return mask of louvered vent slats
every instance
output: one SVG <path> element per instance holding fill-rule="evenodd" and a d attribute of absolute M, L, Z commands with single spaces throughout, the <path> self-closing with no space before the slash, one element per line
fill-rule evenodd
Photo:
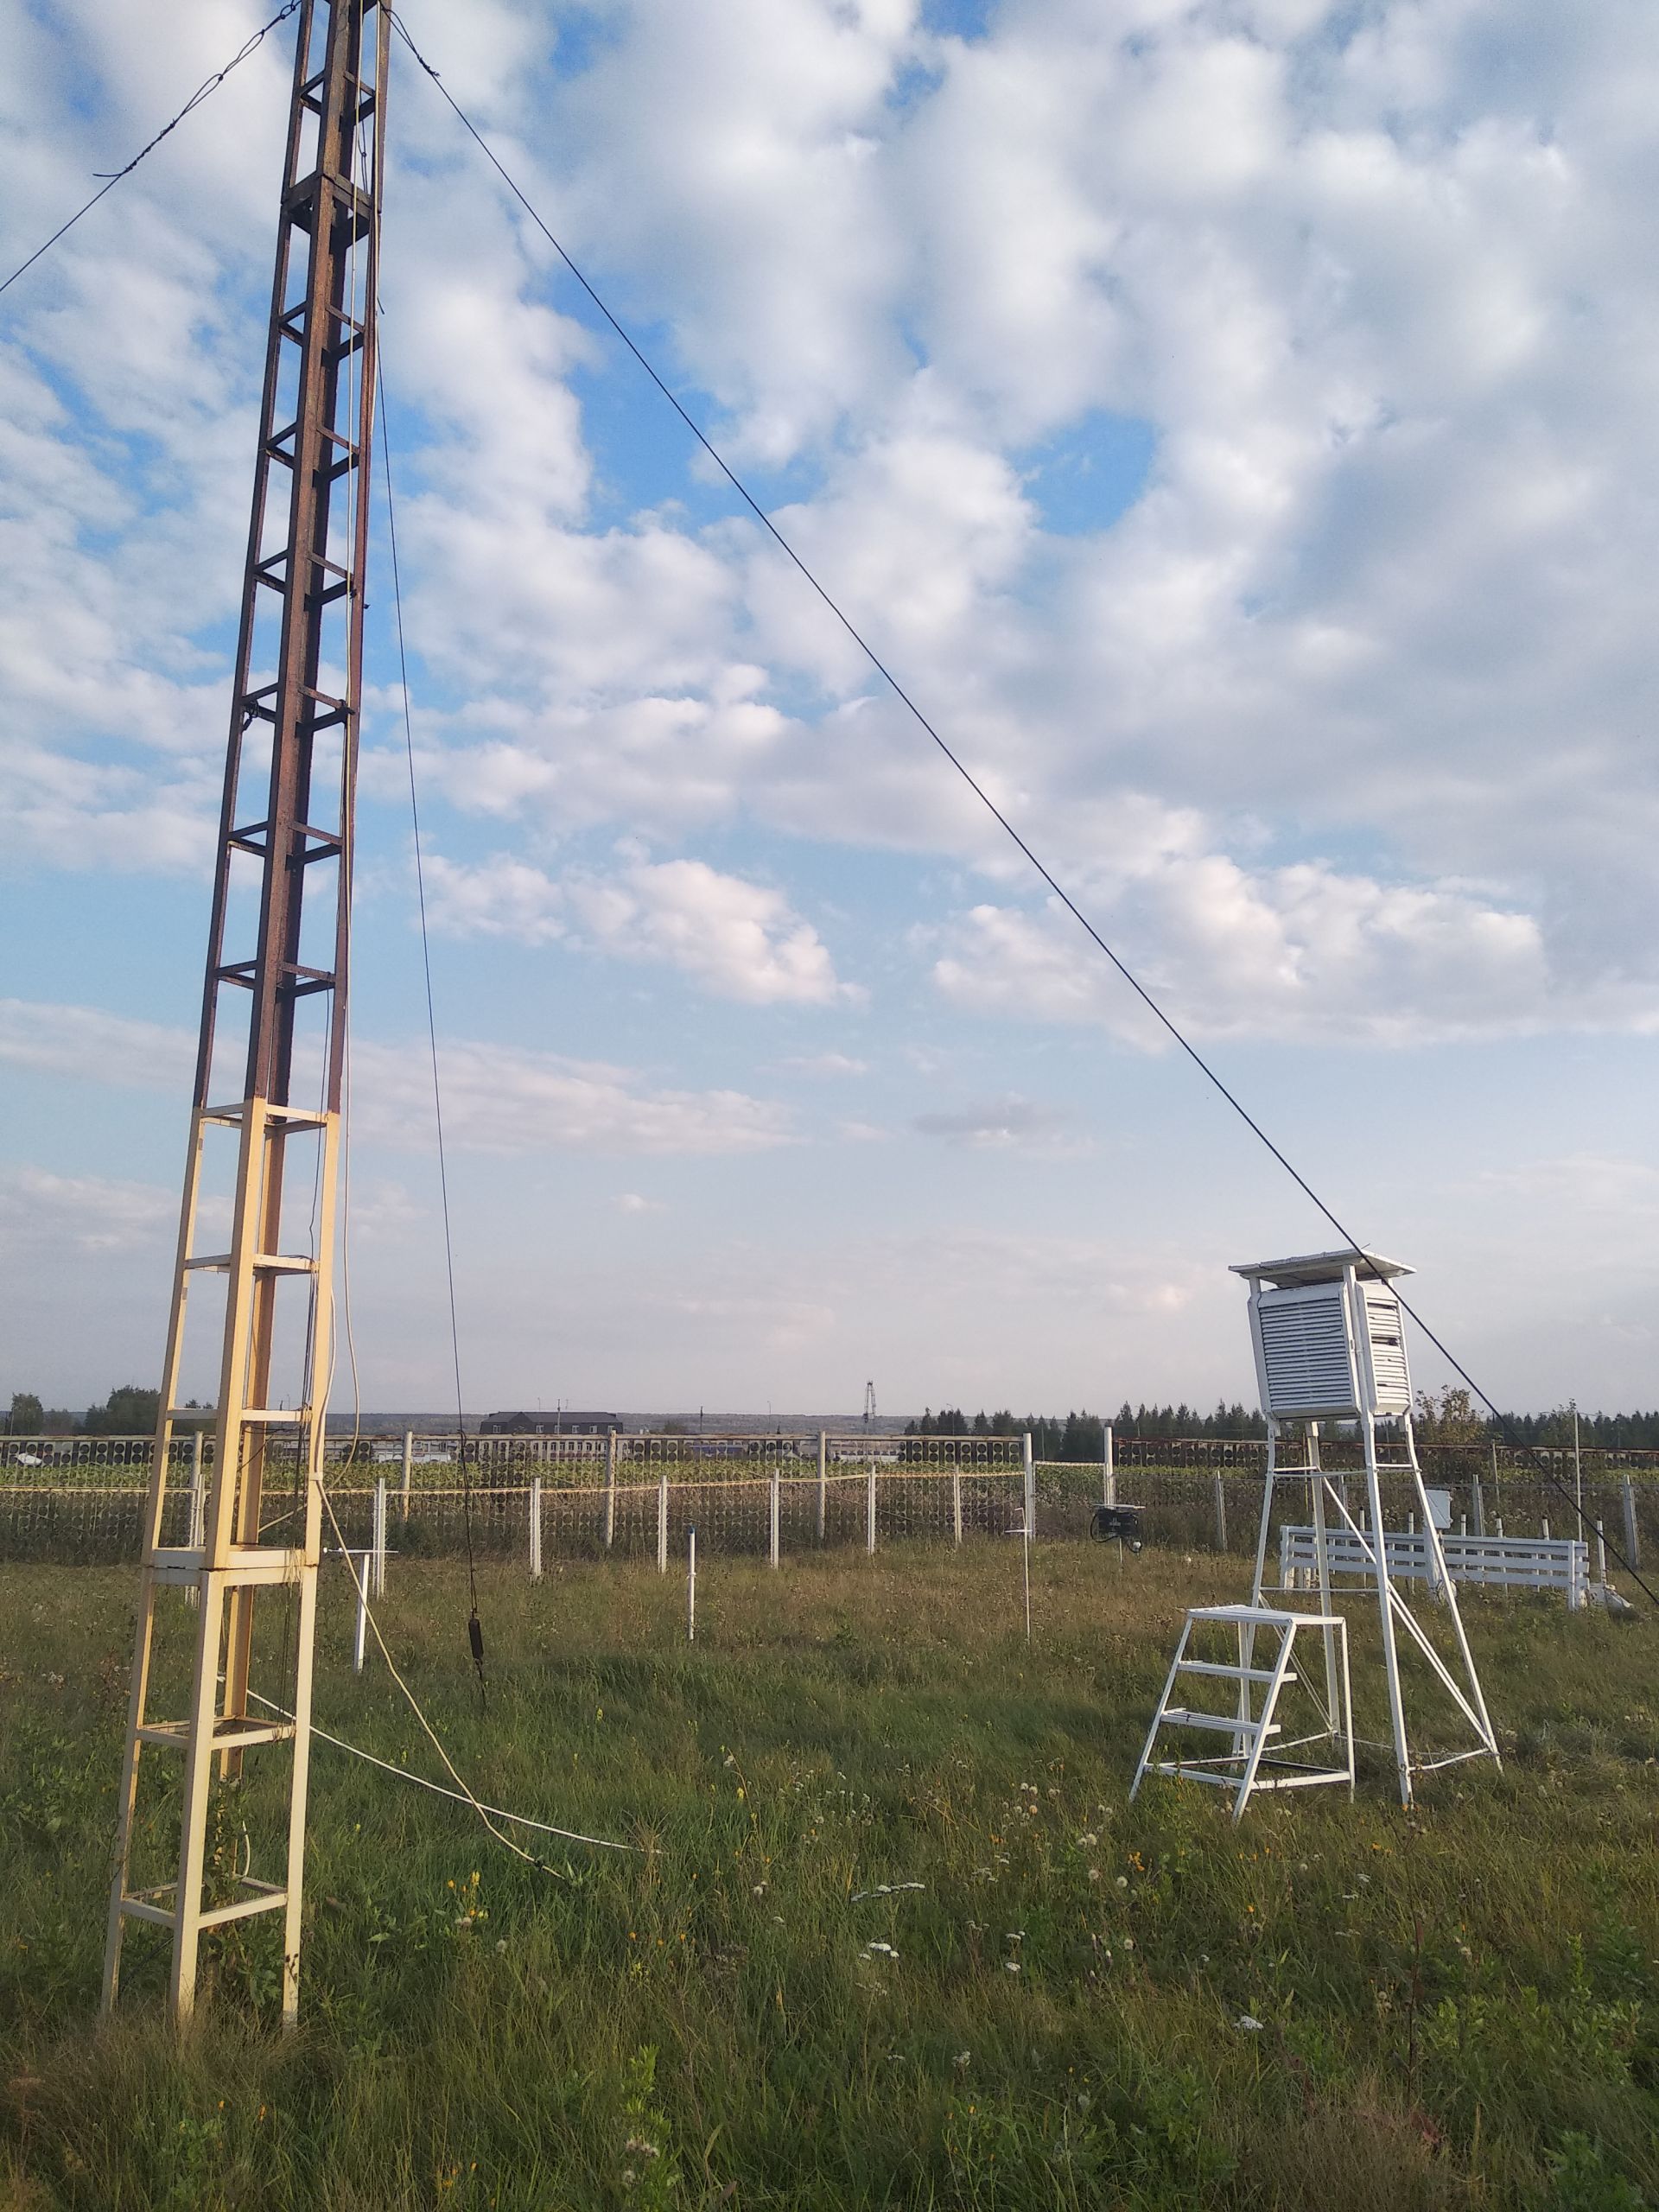
<path fill-rule="evenodd" d="M 1263 1357 L 1267 1375 L 1269 1412 L 1284 1414 L 1357 1409 L 1357 1393 L 1343 1312 L 1341 1284 L 1263 1297 L 1259 1308 Z"/>

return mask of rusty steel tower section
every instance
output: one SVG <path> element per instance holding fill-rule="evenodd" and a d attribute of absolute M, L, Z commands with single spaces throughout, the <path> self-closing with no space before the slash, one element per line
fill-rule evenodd
<path fill-rule="evenodd" d="M 197 1995 L 204 1935 L 254 1915 L 281 1914 L 283 2018 L 296 2019 L 325 1420 L 334 1344 L 332 1287 L 342 1097 L 346 1092 L 346 988 L 375 361 L 376 276 L 391 14 L 386 0 L 301 0 L 194 1101 L 160 1414 L 143 1531 L 142 1580 L 104 1974 L 104 2005 L 115 2002 L 124 1936 L 134 1923 L 167 1930 L 169 2012 L 183 2023 Z M 211 1414 L 180 1405 L 192 1376 L 218 1375 Z M 243 1777 L 243 1753 L 256 1745 L 273 1750 Z"/>

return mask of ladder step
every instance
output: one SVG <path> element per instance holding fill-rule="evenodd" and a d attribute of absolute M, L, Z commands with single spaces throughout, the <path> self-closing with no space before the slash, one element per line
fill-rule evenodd
<path fill-rule="evenodd" d="M 308 1274 L 316 1273 L 316 1262 L 302 1255 L 255 1255 L 251 1265 L 256 1272 Z M 187 1270 L 228 1272 L 233 1255 L 224 1253 L 190 1257 L 185 1263 Z"/>
<path fill-rule="evenodd" d="M 198 1586 L 209 1572 L 218 1572 L 230 1586 L 269 1585 L 298 1581 L 305 1569 L 305 1554 L 302 1548 L 264 1546 L 231 1546 L 222 1567 L 212 1568 L 204 1547 L 158 1547 L 144 1561 L 149 1580 L 167 1586 L 188 1588 Z"/>
<path fill-rule="evenodd" d="M 1236 1772 L 1227 1772 L 1169 1761 L 1149 1763 L 1145 1770 L 1150 1773 L 1185 1781 L 1193 1781 L 1227 1788 L 1237 1791 L 1241 1777 Z"/>
<path fill-rule="evenodd" d="M 1281 1725 L 1276 1722 L 1263 1723 L 1255 1720 L 1196 1711 L 1183 1707 L 1166 1707 L 1160 1717 L 1160 1724 L 1215 1730 L 1243 1736 L 1275 1735 L 1281 1732 Z"/>
<path fill-rule="evenodd" d="M 245 1422 L 259 1422 L 260 1427 L 276 1427 L 281 1421 L 292 1427 L 309 1420 L 309 1415 L 295 1405 L 245 1405 L 240 1414 Z M 217 1405 L 169 1405 L 168 1421 L 217 1421 L 219 1411 Z"/>
<path fill-rule="evenodd" d="M 327 1116 L 313 1109 L 267 1103 L 264 1108 L 267 1123 L 281 1124 L 285 1132 L 307 1129 L 322 1129 L 327 1124 Z M 202 1109 L 202 1120 L 226 1126 L 239 1126 L 244 1118 L 245 1104 L 240 1101 L 221 1105 L 209 1106 Z"/>
<path fill-rule="evenodd" d="M 203 1910 L 199 1916 L 199 1925 L 204 1929 L 283 1907 L 288 1901 L 285 1889 L 245 1878 L 239 1885 L 251 1893 L 229 1904 Z M 170 1882 L 142 1892 L 122 1895 L 119 1909 L 123 1916 L 166 1926 L 174 1925 L 176 1910 L 172 1901 L 176 1885 Z"/>
<path fill-rule="evenodd" d="M 210 1739 L 214 1751 L 292 1739 L 295 1724 L 289 1721 L 264 1722 L 245 1719 L 223 1718 L 215 1720 Z M 190 1744 L 188 1721 L 146 1723 L 136 1731 L 140 1741 L 161 1746 L 184 1749 Z"/>
<path fill-rule="evenodd" d="M 1268 1684 L 1275 1678 L 1275 1669 L 1246 1667 L 1232 1662 L 1182 1659 L 1176 1671 L 1243 1681 Z M 1295 1683 L 1299 1678 L 1294 1670 L 1287 1670 L 1281 1679 L 1287 1685 Z"/>

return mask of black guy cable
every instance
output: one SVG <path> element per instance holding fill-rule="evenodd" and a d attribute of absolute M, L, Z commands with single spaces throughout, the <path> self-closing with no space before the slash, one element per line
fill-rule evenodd
<path fill-rule="evenodd" d="M 227 64 L 203 82 L 179 111 L 120 169 L 112 173 L 93 173 L 105 178 L 99 189 L 0 283 L 0 293 L 5 290 L 65 236 L 99 201 L 128 175 L 221 85 L 233 70 L 261 45 L 268 34 L 296 11 L 302 0 L 288 0 L 276 14 L 253 33 Z"/>

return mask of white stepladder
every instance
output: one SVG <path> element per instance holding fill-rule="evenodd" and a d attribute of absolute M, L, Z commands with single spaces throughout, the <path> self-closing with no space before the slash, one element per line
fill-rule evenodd
<path fill-rule="evenodd" d="M 1273 1609 L 1256 1600 L 1249 1605 L 1224 1605 L 1189 1610 L 1129 1796 L 1148 1771 L 1226 1787 L 1235 1791 L 1233 1820 L 1238 1821 L 1253 1791 L 1345 1783 L 1352 1796 L 1355 1774 L 1345 1621 L 1339 1615 Z M 1322 1702 L 1308 1683 L 1317 1711 L 1314 1723 L 1306 1732 L 1286 1739 L 1278 1713 L 1281 1694 L 1306 1681 L 1294 1662 L 1296 1637 L 1301 1630 L 1319 1631 L 1324 1648 L 1325 1695 Z M 1152 1759 L 1155 1741 L 1165 1729 L 1219 1733 L 1231 1739 L 1227 1751 Z M 1223 1713 L 1193 1707 L 1177 1694 L 1183 1675 L 1226 1681 L 1237 1688 L 1235 1710 Z M 1287 1752 L 1329 1742 L 1335 1747 L 1335 1758 L 1291 1760 Z M 1265 1664 L 1255 1664 L 1257 1633 L 1278 1638 Z M 1217 1631 L 1224 1646 L 1221 1656 L 1197 1656 L 1198 1649 L 1216 1640 Z"/>
<path fill-rule="evenodd" d="M 1415 1452 L 1401 1306 L 1389 1282 L 1409 1269 L 1371 1253 L 1352 1249 L 1236 1267 L 1251 1286 L 1249 1311 L 1262 1402 L 1268 1421 L 1268 1452 L 1251 1598 L 1248 1605 L 1191 1610 L 1130 1791 L 1150 1772 L 1224 1783 L 1234 1789 L 1236 1821 L 1255 1789 L 1343 1783 L 1352 1791 L 1355 1765 L 1345 1623 L 1335 1608 L 1336 1597 L 1375 1591 L 1394 1760 L 1402 1805 L 1412 1803 L 1414 1776 L 1465 1759 L 1499 1755 Z M 1429 1585 L 1456 1649 L 1449 1663 L 1402 1595 L 1390 1568 L 1381 1483 L 1383 1473 L 1408 1473 L 1429 1554 Z M 1306 1484 L 1311 1507 L 1318 1610 L 1297 1605 L 1284 1577 L 1270 1602 L 1265 1577 L 1276 1484 L 1289 1479 Z M 1472 1742 L 1441 1756 L 1414 1759 L 1408 1737 L 1400 1670 L 1400 1637 L 1420 1654 Z M 1327 1419 L 1355 1421 L 1364 1455 L 1363 1520 L 1354 1517 L 1344 1482 L 1321 1466 L 1319 1424 Z M 1178 1697 L 1179 1678 L 1196 1673 L 1237 1685 L 1231 1713 L 1200 1712 Z M 1163 1732 L 1191 1729 L 1230 1736 L 1230 1749 L 1207 1756 L 1154 1756 Z M 1314 1708 L 1313 1732 L 1286 1740 L 1277 1711 L 1281 1693 L 1293 1686 L 1310 1694 Z M 1323 1694 L 1292 1661 L 1298 1634 L 1317 1630 L 1323 1647 Z M 1224 1627 L 1236 1633 L 1236 1653 L 1222 1659 L 1194 1659 L 1195 1637 L 1210 1641 Z M 1332 1752 L 1322 1765 L 1286 1760 L 1286 1751 L 1325 1740 Z M 1257 1633 L 1278 1637 L 1270 1664 L 1254 1664 Z M 1379 1459 L 1378 1423 L 1390 1424 L 1399 1440 L 1389 1459 Z M 1300 1424 L 1300 1447 L 1287 1459 L 1285 1421 Z M 1343 1574 L 1344 1589 L 1333 1592 L 1333 1572 Z M 1338 1524 L 1327 1537 L 1327 1508 Z"/>

